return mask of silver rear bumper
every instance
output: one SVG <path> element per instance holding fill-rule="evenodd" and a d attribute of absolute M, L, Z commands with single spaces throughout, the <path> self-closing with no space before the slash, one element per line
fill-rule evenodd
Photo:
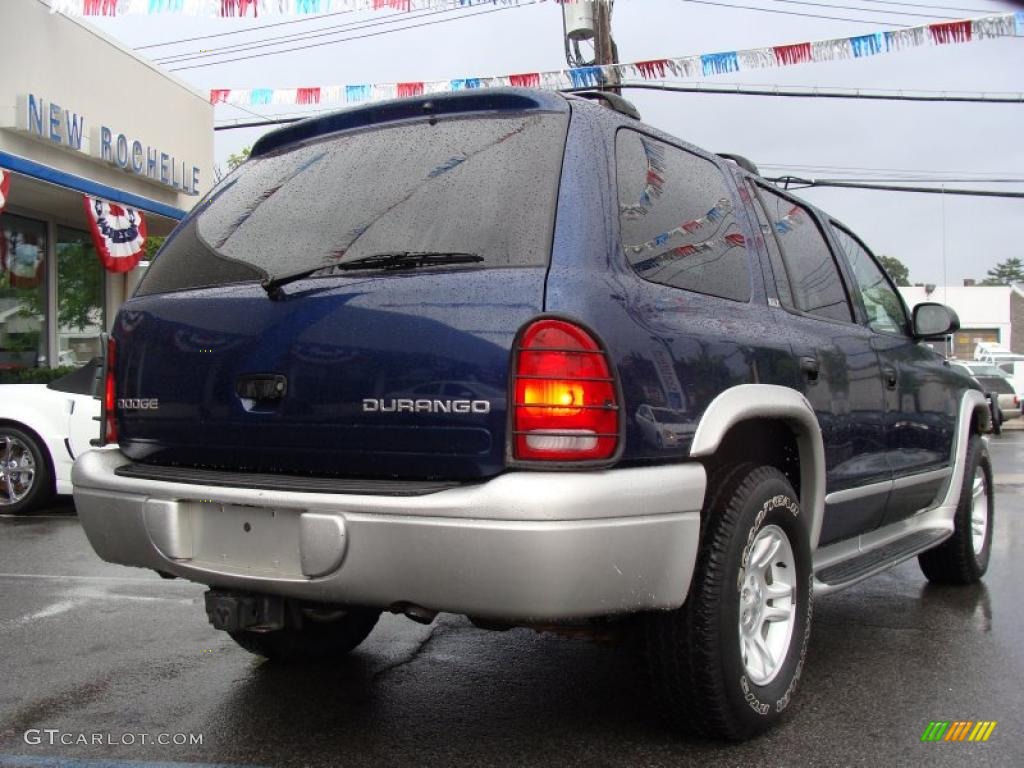
<path fill-rule="evenodd" d="M 600 616 L 678 607 L 685 599 L 697 553 L 700 511 L 707 479 L 700 463 L 589 472 L 510 472 L 486 482 L 411 497 L 355 495 L 242 489 L 136 479 L 114 475 L 117 467 L 129 461 L 116 449 L 85 452 L 75 463 L 73 474 L 75 503 L 88 540 L 106 561 L 167 572 L 204 584 L 324 602 L 385 608 L 399 603 L 493 619 L 548 620 Z"/>
<path fill-rule="evenodd" d="M 1018 418 L 1021 414 L 1021 408 L 1019 400 L 1015 394 L 1011 393 L 1007 394 L 1001 393 L 998 396 L 998 402 L 1003 414 L 1004 419 Z"/>

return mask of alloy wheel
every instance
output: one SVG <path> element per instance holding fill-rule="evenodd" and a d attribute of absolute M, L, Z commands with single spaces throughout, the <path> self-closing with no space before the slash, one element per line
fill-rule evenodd
<path fill-rule="evenodd" d="M 792 547 L 786 534 L 779 526 L 769 525 L 760 530 L 750 547 L 746 565 L 740 573 L 739 618 L 739 634 L 741 654 L 746 675 L 756 685 L 765 686 L 779 674 L 789 649 L 796 617 L 796 565 Z"/>
<path fill-rule="evenodd" d="M 32 452 L 28 446 L 18 438 L 7 435 L 0 435 L 0 507 L 13 505 L 19 502 L 29 494 L 35 481 L 36 469 Z"/>

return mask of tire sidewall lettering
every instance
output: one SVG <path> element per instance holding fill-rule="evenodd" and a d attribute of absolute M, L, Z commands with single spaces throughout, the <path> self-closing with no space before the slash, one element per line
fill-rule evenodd
<path fill-rule="evenodd" d="M 765 700 L 764 695 L 773 685 L 762 688 L 751 682 L 740 667 L 738 678 L 740 697 L 758 718 L 768 718 L 779 714 L 788 708 L 802 675 L 809 643 L 813 597 L 813 574 L 809 574 L 806 583 L 807 608 L 805 617 L 797 616 L 797 621 L 803 621 L 799 653 L 795 666 L 784 691 Z M 793 524 L 786 521 L 797 521 L 801 519 L 800 506 L 794 497 L 784 493 L 777 493 L 766 499 L 758 510 L 747 534 L 736 579 L 737 590 L 741 589 L 755 538 L 769 519 L 780 525 L 791 539 L 791 544 L 795 547 Z M 793 643 L 798 641 L 795 632 L 787 656 L 786 667 L 792 664 Z M 799 602 L 801 597 L 798 589 L 795 599 Z M 800 632 L 799 626 L 795 629 Z"/>
<path fill-rule="evenodd" d="M 808 601 L 807 615 L 801 646 L 800 656 L 791 681 L 785 693 L 776 702 L 775 706 L 776 712 L 780 713 L 788 707 L 794 692 L 801 677 L 809 644 L 810 633 L 812 622 L 813 610 L 814 578 L 812 574 L 808 579 L 807 589 Z"/>
<path fill-rule="evenodd" d="M 763 503 L 749 531 L 742 555 L 741 564 L 737 577 L 737 587 L 742 588 L 743 576 L 747 567 L 754 540 L 761 529 L 765 518 L 770 512 L 781 507 L 790 512 L 794 518 L 799 517 L 800 509 L 798 503 L 786 494 L 777 494 Z"/>

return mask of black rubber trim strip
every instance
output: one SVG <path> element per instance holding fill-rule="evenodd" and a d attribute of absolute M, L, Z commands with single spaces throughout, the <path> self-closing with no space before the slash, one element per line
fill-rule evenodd
<path fill-rule="evenodd" d="M 839 585 L 859 578 L 882 565 L 897 562 L 929 548 L 931 544 L 937 543 L 948 537 L 948 532 L 944 531 L 925 530 L 914 533 L 886 545 L 864 553 L 850 560 L 832 565 L 817 573 L 816 577 L 821 581 L 831 586 Z"/>
<path fill-rule="evenodd" d="M 117 468 L 114 473 L 120 477 L 207 486 L 316 493 L 389 496 L 421 496 L 460 486 L 464 483 L 449 481 L 413 481 L 312 477 L 263 473 L 248 473 L 130 463 Z"/>

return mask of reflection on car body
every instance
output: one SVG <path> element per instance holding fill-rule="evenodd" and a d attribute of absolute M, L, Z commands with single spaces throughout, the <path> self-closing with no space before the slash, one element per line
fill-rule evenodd
<path fill-rule="evenodd" d="M 686 413 L 669 408 L 659 407 L 643 404 L 637 409 L 635 417 L 647 442 L 654 447 L 660 449 L 677 445 L 681 438 L 692 434 L 695 426 L 689 421 Z"/>

